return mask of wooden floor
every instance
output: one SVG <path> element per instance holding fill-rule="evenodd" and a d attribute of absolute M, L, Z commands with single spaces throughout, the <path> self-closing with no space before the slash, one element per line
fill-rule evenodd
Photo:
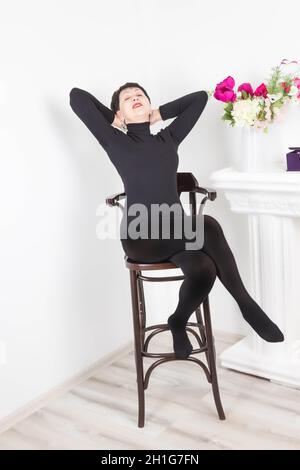
<path fill-rule="evenodd" d="M 144 428 L 137 428 L 137 396 L 134 355 L 131 353 L 103 368 L 90 379 L 80 384 L 66 394 L 54 399 L 46 406 L 15 426 L 0 435 L 0 449 L 138 449 L 214 449 L 300 449 L 300 390 L 286 387 L 258 378 L 218 367 L 218 373 L 221 396 L 226 417 L 226 421 L 220 421 L 217 415 L 211 391 L 201 368 L 195 364 L 184 361 L 177 361 L 159 366 L 152 374 L 146 394 L 146 422 Z M 171 351 L 169 332 L 165 332 L 153 340 L 151 351 Z M 217 355 L 231 343 L 226 335 L 217 335 L 216 340 Z M 145 364 L 152 364 L 150 358 Z"/>

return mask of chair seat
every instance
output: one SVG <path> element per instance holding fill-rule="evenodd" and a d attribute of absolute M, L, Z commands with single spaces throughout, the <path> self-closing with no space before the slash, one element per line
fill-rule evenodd
<path fill-rule="evenodd" d="M 126 255 L 124 257 L 126 267 L 131 270 L 154 270 L 173 269 L 178 268 L 177 265 L 169 261 L 163 262 L 150 263 L 140 262 L 133 260 Z"/>

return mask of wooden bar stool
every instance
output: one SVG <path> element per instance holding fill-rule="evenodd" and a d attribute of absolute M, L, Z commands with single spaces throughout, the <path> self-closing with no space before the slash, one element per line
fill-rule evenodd
<path fill-rule="evenodd" d="M 163 363 L 178 360 L 189 361 L 199 365 L 205 373 L 207 380 L 212 386 L 213 395 L 219 419 L 224 420 L 225 416 L 221 401 L 217 376 L 215 343 L 212 330 L 209 300 L 209 295 L 195 311 L 196 322 L 189 321 L 185 329 L 195 337 L 198 347 L 192 351 L 187 359 L 177 359 L 174 353 L 152 353 L 148 351 L 150 340 L 158 334 L 170 329 L 167 323 L 146 326 L 146 308 L 143 282 L 163 282 L 183 280 L 185 275 L 158 277 L 142 275 L 142 271 L 178 269 L 176 265 L 171 262 L 147 263 L 138 263 L 124 254 L 125 266 L 129 269 L 133 318 L 134 346 L 137 380 L 138 398 L 138 427 L 144 427 L 145 419 L 145 391 L 148 387 L 150 375 L 155 368 Z M 199 212 L 202 210 L 207 199 L 213 201 L 216 197 L 216 190 L 209 188 L 201 188 L 192 173 L 177 173 L 177 184 L 179 196 L 183 192 L 189 192 L 189 199 L 193 214 L 196 214 L 196 193 L 205 193 Z M 122 206 L 117 202 L 127 195 L 123 192 L 106 198 L 106 203 L 110 206 Z M 144 356 L 156 359 L 144 374 Z M 205 353 L 206 363 L 193 356 Z M 203 315 L 201 307 L 203 307 Z"/>

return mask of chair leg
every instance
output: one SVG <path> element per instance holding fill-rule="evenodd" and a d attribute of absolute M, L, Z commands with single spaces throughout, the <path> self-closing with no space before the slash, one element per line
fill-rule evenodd
<path fill-rule="evenodd" d="M 207 344 L 207 340 L 205 332 L 205 329 L 201 328 L 200 326 L 202 326 L 204 326 L 201 309 L 201 305 L 200 307 L 199 305 L 195 311 L 195 313 L 197 321 L 199 324 L 199 332 L 202 344 L 202 346 L 205 346 Z M 208 367 L 210 368 L 209 361 L 209 356 L 207 351 L 205 351 L 206 358 Z"/>
<path fill-rule="evenodd" d="M 139 308 L 140 315 L 141 335 L 142 349 L 144 349 L 145 336 L 146 318 L 146 309 L 144 292 L 143 281 L 139 279 L 138 280 L 138 288 Z M 138 271 L 139 275 L 141 271 Z"/>
<path fill-rule="evenodd" d="M 211 319 L 209 303 L 208 297 L 207 296 L 203 303 L 204 317 L 206 334 L 208 351 L 209 361 L 209 367 L 211 375 L 212 383 L 213 394 L 215 403 L 220 420 L 226 420 L 225 416 L 221 401 L 218 383 L 216 366 L 215 351 L 214 344 L 214 340 L 212 332 Z"/>
<path fill-rule="evenodd" d="M 132 301 L 133 323 L 134 333 L 135 355 L 136 371 L 137 377 L 138 399 L 138 427 L 144 427 L 145 417 L 145 400 L 144 383 L 143 360 L 141 348 L 141 331 L 140 324 L 139 303 L 138 286 L 137 271 L 133 270 L 130 270 L 131 299 Z"/>

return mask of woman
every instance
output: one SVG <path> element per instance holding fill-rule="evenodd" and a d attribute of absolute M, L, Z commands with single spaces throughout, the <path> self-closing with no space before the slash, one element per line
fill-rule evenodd
<path fill-rule="evenodd" d="M 209 293 L 217 276 L 237 302 L 244 318 L 263 339 L 270 342 L 280 342 L 284 340 L 282 332 L 267 316 L 247 291 L 241 279 L 234 257 L 218 221 L 209 215 L 204 215 L 204 241 L 199 249 L 186 249 L 187 238 L 183 235 L 180 239 L 174 237 L 175 217 L 169 218 L 170 238 L 161 237 L 161 224 L 153 221 L 149 213 L 155 205 L 164 203 L 170 208 L 174 203 L 180 211 L 182 223 L 193 216 L 186 215 L 183 210 L 177 189 L 178 147 L 194 126 L 205 108 L 208 98 L 207 93 L 203 90 L 190 93 L 167 103 L 160 105 L 158 109 L 152 109 L 150 99 L 144 88 L 137 83 L 127 82 L 113 93 L 110 110 L 88 92 L 74 87 L 70 92 L 70 104 L 73 110 L 89 129 L 104 149 L 122 178 L 127 197 L 121 225 L 121 241 L 124 251 L 131 259 L 141 262 L 156 262 L 169 260 L 183 271 L 185 278 L 179 290 L 179 301 L 175 312 L 167 319 L 173 338 L 174 351 L 177 358 L 186 359 L 193 349 L 185 329 L 188 319 Z M 142 237 L 137 238 L 134 222 L 134 216 L 130 211 L 136 204 L 145 209 L 139 220 L 139 224 L 143 231 Z M 160 120 L 165 120 L 176 117 L 171 123 L 155 135 L 150 132 L 150 125 Z M 151 226 L 159 230 L 159 238 L 151 238 Z M 122 131 L 126 126 L 127 133 Z"/>

